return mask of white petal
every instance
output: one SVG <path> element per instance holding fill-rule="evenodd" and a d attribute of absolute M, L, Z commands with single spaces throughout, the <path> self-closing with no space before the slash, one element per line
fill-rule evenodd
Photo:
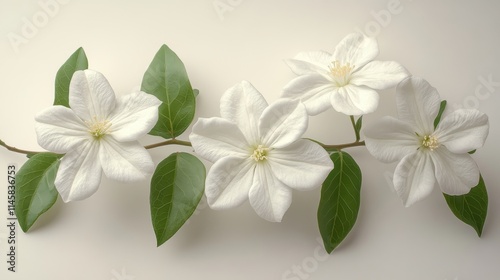
<path fill-rule="evenodd" d="M 119 143 L 113 137 L 105 137 L 100 140 L 99 158 L 101 162 L 103 171 L 108 178 L 121 181 L 133 181 L 142 180 L 151 175 L 154 170 L 154 166 L 151 157 L 145 148 L 136 141 Z"/>
<path fill-rule="evenodd" d="M 102 177 L 102 171 L 100 163 L 97 157 L 98 149 L 98 145 L 95 145 L 91 142 L 87 142 L 82 146 L 72 150 L 63 156 L 56 176 L 55 185 L 64 202 L 82 200 L 89 197 L 97 191 Z"/>
<path fill-rule="evenodd" d="M 76 115 L 82 119 L 88 121 L 96 118 L 100 120 L 106 120 L 116 105 L 115 96 L 114 92 L 109 83 L 101 73 L 90 70 L 85 70 L 81 71 L 77 71 L 74 73 L 70 83 L 69 94 L 69 105 Z"/>
<path fill-rule="evenodd" d="M 300 75 L 314 73 L 325 73 L 329 71 L 328 67 L 331 63 L 331 54 L 323 51 L 312 51 L 310 52 L 302 52 L 296 55 L 293 59 L 285 60 L 288 65 L 295 74 Z"/>
<path fill-rule="evenodd" d="M 365 87 L 360 87 L 352 85 L 348 85 L 337 89 L 331 96 L 331 103 L 334 109 L 339 112 L 348 115 L 363 115 L 375 111 L 378 106 L 379 96 L 377 92 L 372 89 Z"/>
<path fill-rule="evenodd" d="M 155 125 L 158 119 L 158 107 L 161 103 L 161 101 L 153 95 L 142 92 L 135 92 L 124 97 L 118 100 L 117 104 L 112 114 L 109 118 L 110 124 L 111 122 L 110 133 L 115 139 L 121 142 L 130 141 L 135 141 L 140 137 L 147 134 Z"/>
<path fill-rule="evenodd" d="M 399 82 L 408 77 L 408 73 L 406 69 L 398 63 L 393 61 L 371 61 L 362 68 L 356 72 L 352 74 L 351 78 L 350 83 L 355 85 L 360 86 L 364 85 L 373 89 L 379 90 L 391 88 L 396 86 Z"/>
<path fill-rule="evenodd" d="M 365 141 L 367 150 L 378 160 L 388 163 L 400 160 L 405 156 L 415 152 L 420 146 L 419 140 L 415 133 L 410 125 L 392 117 L 387 116 L 372 124 L 364 129 Z"/>
<path fill-rule="evenodd" d="M 354 66 L 354 71 L 362 67 L 370 61 L 374 59 L 378 54 L 378 46 L 375 38 L 367 37 L 360 33 L 353 33 L 346 36 L 336 47 L 334 52 L 332 56 L 332 61 L 337 61 L 342 64 L 349 63 Z"/>
<path fill-rule="evenodd" d="M 308 116 L 304 105 L 297 100 L 285 99 L 280 99 L 272 104 L 264 110 L 259 122 L 259 129 L 263 146 L 271 148 L 280 148 L 290 144 L 300 138 L 306 130 L 308 125 Z"/>
<path fill-rule="evenodd" d="M 200 118 L 193 127 L 189 138 L 196 153 L 210 162 L 215 162 L 223 157 L 232 156 L 237 156 L 242 157 L 249 156 L 252 151 L 243 134 L 235 124 L 225 119 L 213 117 L 214 118 Z"/>
<path fill-rule="evenodd" d="M 396 90 L 397 94 L 396 99 L 399 119 L 414 126 L 417 131 L 421 136 L 426 135 L 430 135 L 434 130 L 434 120 L 439 112 L 440 100 L 437 90 L 434 88 L 424 79 L 412 76 L 404 80 L 398 85 Z"/>
<path fill-rule="evenodd" d="M 71 150 L 92 138 L 88 131 L 88 129 L 82 120 L 78 118 L 72 110 L 63 106 L 54 106 L 44 110 L 35 116 L 35 128 L 37 135 L 37 139 L 40 146 L 52 152 L 59 153 L 65 153 Z"/>
<path fill-rule="evenodd" d="M 467 193 L 478 184 L 480 175 L 479 168 L 469 154 L 453 154 L 444 147 L 434 150 L 431 155 L 435 168 L 435 175 L 442 192 L 451 195 L 462 195 Z"/>
<path fill-rule="evenodd" d="M 288 209 L 292 201 L 292 191 L 276 178 L 265 164 L 258 164 L 255 170 L 254 184 L 252 186 L 249 192 L 249 200 L 251 205 L 259 216 L 271 222 L 280 222 L 284 214 Z"/>
<path fill-rule="evenodd" d="M 436 129 L 435 134 L 439 142 L 448 148 L 451 152 L 458 153 L 466 153 L 475 149 L 482 147 L 488 135 L 489 129 L 489 123 L 487 115 L 476 110 L 472 109 L 461 109 L 451 113 L 443 118 Z"/>
<path fill-rule="evenodd" d="M 398 165 L 395 171 L 393 180 L 396 191 L 399 196 L 403 201 L 404 205 L 407 207 L 429 195 L 432 191 L 435 183 L 434 166 L 432 161 L 430 158 L 429 153 L 417 151 L 415 153 L 405 156 Z"/>
<path fill-rule="evenodd" d="M 306 75 L 300 76 L 290 81 L 285 87 L 283 91 L 283 97 L 296 99 L 297 98 L 301 100 L 305 105 L 309 115 L 316 115 L 327 110 L 329 108 L 331 108 L 330 100 L 330 96 L 334 90 L 333 82 L 319 74 L 310 74 Z"/>
<path fill-rule="evenodd" d="M 261 115 L 264 110 L 268 105 L 263 96 L 247 81 L 242 81 L 225 92 L 221 99 L 220 106 L 221 116 L 233 122 L 238 126 L 245 136 L 249 143 L 253 145 L 259 143 L 258 126 L 258 122 Z"/>
<path fill-rule="evenodd" d="M 209 206 L 214 209 L 226 209 L 238 206 L 248 198 L 248 194 L 254 180 L 255 162 L 248 158 L 226 157 L 217 161 L 211 168 L 207 175 L 205 192 Z"/>
<path fill-rule="evenodd" d="M 269 168 L 270 167 L 273 175 L 287 186 L 299 190 L 310 190 L 321 185 L 333 168 L 333 163 L 328 154 L 321 146 L 309 140 L 301 139 L 284 148 L 278 149 L 274 149 L 269 152 L 268 159 Z"/>

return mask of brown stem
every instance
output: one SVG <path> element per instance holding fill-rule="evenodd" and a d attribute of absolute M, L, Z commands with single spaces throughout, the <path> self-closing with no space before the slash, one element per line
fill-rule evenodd
<path fill-rule="evenodd" d="M 145 146 L 146 149 L 150 149 L 163 146 L 175 144 L 175 145 L 188 146 L 192 146 L 191 142 L 187 141 L 184 141 L 175 139 L 171 139 L 163 142 L 153 144 Z"/>
<path fill-rule="evenodd" d="M 14 152 L 28 155 L 32 155 L 34 154 L 41 153 L 36 151 L 31 151 L 27 150 L 19 149 L 15 147 L 7 145 L 6 143 L 1 140 L 0 141 L 0 145 L 4 147 L 8 150 Z"/>
<path fill-rule="evenodd" d="M 326 145 L 322 144 L 322 146 L 325 150 L 330 151 L 340 150 L 345 148 L 361 146 L 365 146 L 365 141 L 355 141 L 355 142 L 343 144 L 335 145 Z"/>

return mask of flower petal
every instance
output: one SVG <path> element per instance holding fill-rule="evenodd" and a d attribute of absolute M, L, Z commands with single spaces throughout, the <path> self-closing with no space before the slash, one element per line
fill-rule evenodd
<path fill-rule="evenodd" d="M 286 146 L 300 138 L 306 130 L 308 125 L 308 115 L 305 107 L 299 100 L 281 99 L 272 104 L 264 110 L 259 122 L 259 128 L 262 144 L 267 147 L 271 148 L 280 148 Z"/>
<path fill-rule="evenodd" d="M 249 200 L 251 205 L 259 216 L 271 222 L 280 222 L 284 214 L 288 209 L 292 201 L 292 191 L 273 175 L 266 164 L 256 164 L 254 182 L 249 192 Z"/>
<path fill-rule="evenodd" d="M 35 116 L 35 128 L 37 136 L 37 140 L 40 146 L 52 152 L 59 153 L 64 153 L 68 152 L 91 138 L 88 129 L 82 120 L 77 117 L 71 109 L 63 106 L 53 106 L 44 110 Z"/>
<path fill-rule="evenodd" d="M 369 88 L 364 86 L 360 87 L 352 85 L 348 85 L 337 89 L 331 96 L 331 103 L 334 109 L 339 112 L 348 115 L 363 115 L 375 111 L 378 106 L 379 96 L 377 92 Z"/>
<path fill-rule="evenodd" d="M 309 115 L 316 115 L 327 110 L 327 109 L 331 107 L 330 100 L 330 96 L 334 89 L 333 82 L 319 74 L 310 74 L 306 75 L 300 76 L 290 81 L 284 88 L 282 96 L 286 98 L 300 99 L 305 105 Z"/>
<path fill-rule="evenodd" d="M 356 72 L 352 74 L 351 78 L 350 83 L 359 86 L 363 85 L 373 89 L 380 90 L 394 87 L 395 86 L 409 75 L 407 71 L 403 66 L 396 62 L 392 61 L 371 61 L 362 68 Z"/>
<path fill-rule="evenodd" d="M 220 109 L 222 117 L 235 123 L 243 133 L 250 144 L 254 145 L 259 142 L 258 127 L 259 118 L 264 110 L 268 105 L 263 96 L 247 81 L 242 81 L 225 92 L 221 99 Z"/>
<path fill-rule="evenodd" d="M 476 110 L 472 109 L 461 109 L 453 112 L 443 118 L 436 129 L 435 134 L 439 142 L 445 146 L 449 150 L 454 153 L 466 153 L 475 149 L 482 147 L 488 135 L 489 129 L 489 123 L 487 115 Z"/>
<path fill-rule="evenodd" d="M 396 88 L 397 96 L 396 95 L 398 113 L 399 119 L 405 122 L 409 123 L 415 127 L 417 133 L 425 135 L 430 135 L 434 130 L 434 120 L 438 114 L 441 102 L 437 90 L 430 85 L 427 81 L 421 78 L 411 76 L 408 78 L 403 80 Z"/>
<path fill-rule="evenodd" d="M 409 155 L 405 156 L 397 166 L 393 178 L 394 186 L 398 195 L 402 199 L 405 206 L 407 207 L 418 201 L 423 199 L 431 193 L 435 183 L 434 166 L 429 154 L 430 153 L 418 151 Z"/>
<path fill-rule="evenodd" d="M 287 186 L 294 189 L 301 190 L 310 190 L 321 185 L 333 168 L 333 163 L 328 154 L 322 147 L 309 140 L 301 139 L 284 148 L 270 150 L 268 157 L 268 163 L 273 175 Z"/>
<path fill-rule="evenodd" d="M 325 73 L 325 74 L 329 71 L 328 66 L 332 62 L 331 58 L 331 54 L 323 51 L 313 51 L 309 52 L 302 52 L 298 54 L 292 59 L 284 60 L 287 64 L 295 74 L 300 75 L 308 74 L 313 73 Z"/>
<path fill-rule="evenodd" d="M 364 129 L 365 141 L 367 150 L 378 160 L 388 163 L 400 160 L 405 156 L 415 152 L 419 147 L 418 138 L 410 125 L 392 117 L 387 116 L 372 124 Z"/>
<path fill-rule="evenodd" d="M 136 141 L 119 143 L 113 137 L 105 137 L 100 140 L 99 158 L 101 162 L 103 171 L 108 178 L 121 181 L 135 181 L 144 179 L 153 173 L 154 167 L 151 157 L 147 150 Z"/>
<path fill-rule="evenodd" d="M 114 92 L 109 83 L 101 73 L 91 70 L 85 70 L 81 71 L 77 71 L 74 73 L 70 83 L 69 94 L 69 104 L 74 113 L 83 120 L 88 121 L 96 118 L 100 120 L 106 120 L 116 105 L 115 96 Z"/>
<path fill-rule="evenodd" d="M 130 141 L 135 141 L 140 137 L 147 134 L 155 125 L 158 119 L 158 108 L 162 102 L 159 99 L 152 95 L 144 92 L 135 92 L 118 100 L 117 104 L 112 114 L 109 118 L 111 125 L 111 130 L 110 132 L 115 139 L 121 142 Z"/>
<path fill-rule="evenodd" d="M 365 36 L 360 33 L 351 33 L 344 38 L 336 47 L 332 55 L 333 61 L 337 61 L 342 64 L 350 63 L 350 65 L 354 65 L 353 72 L 362 67 L 370 61 L 374 59 L 378 54 L 378 46 L 376 41 L 374 38 Z"/>
<path fill-rule="evenodd" d="M 240 129 L 233 122 L 220 118 L 215 117 L 211 118 L 199 118 L 193 127 L 189 138 L 196 153 L 210 162 L 215 162 L 221 158 L 229 156 L 248 157 L 252 151 L 250 151 L 250 147 Z"/>
<path fill-rule="evenodd" d="M 209 206 L 214 209 L 226 209 L 238 206 L 248 198 L 248 194 L 254 180 L 255 163 L 248 158 L 242 158 L 229 156 L 218 160 L 211 168 L 207 175 L 206 182 L 205 192 Z"/>
<path fill-rule="evenodd" d="M 451 152 L 444 147 L 435 150 L 431 155 L 435 168 L 435 175 L 442 192 L 451 195 L 462 195 L 467 193 L 478 184 L 480 176 L 479 168 L 469 154 L 455 154 Z"/>
<path fill-rule="evenodd" d="M 87 142 L 84 145 L 70 151 L 62 157 L 61 161 L 54 184 L 64 202 L 82 200 L 89 197 L 97 191 L 102 177 L 102 171 L 100 163 L 97 159 L 98 147 L 94 142 Z"/>

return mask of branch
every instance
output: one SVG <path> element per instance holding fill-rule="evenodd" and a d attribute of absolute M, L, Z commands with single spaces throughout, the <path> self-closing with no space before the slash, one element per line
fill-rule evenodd
<path fill-rule="evenodd" d="M 171 139 L 163 142 L 153 144 L 145 146 L 146 149 L 150 149 L 168 145 L 172 145 L 172 144 L 184 146 L 192 146 L 191 142 L 187 141 L 184 141 L 175 139 Z"/>
<path fill-rule="evenodd" d="M 15 147 L 7 145 L 6 143 L 1 140 L 0 141 L 0 145 L 4 147 L 8 150 L 14 152 L 29 155 L 33 155 L 39 153 L 41 153 L 36 151 L 31 151 L 27 150 L 19 149 Z"/>

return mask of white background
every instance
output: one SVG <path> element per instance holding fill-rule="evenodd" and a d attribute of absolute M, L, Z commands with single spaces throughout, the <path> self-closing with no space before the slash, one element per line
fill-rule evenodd
<path fill-rule="evenodd" d="M 140 86 L 143 73 L 161 44 L 166 44 L 176 52 L 185 64 L 193 87 L 200 89 L 197 117 L 218 116 L 219 98 L 227 88 L 244 79 L 253 83 L 271 103 L 278 98 L 284 85 L 294 76 L 283 61 L 301 51 L 318 50 L 333 51 L 334 46 L 348 33 L 359 30 L 378 39 L 380 50 L 379 60 L 396 60 L 415 75 L 426 78 L 451 105 L 475 107 L 489 115 L 491 127 L 487 143 L 474 156 L 483 173 L 490 197 L 489 211 L 482 238 L 478 238 L 474 230 L 454 217 L 437 189 L 426 200 L 406 209 L 391 190 L 388 179 L 395 166 L 379 163 L 369 155 L 364 147 L 348 149 L 363 170 L 362 204 L 356 226 L 343 244 L 327 258 L 322 250 L 315 217 L 320 191 L 294 192 L 294 200 L 282 223 L 269 223 L 259 218 L 247 203 L 236 209 L 217 212 L 203 206 L 171 240 L 157 249 L 149 212 L 149 181 L 125 184 L 103 179 L 99 191 L 89 199 L 76 203 L 65 204 L 60 201 L 39 220 L 28 234 L 17 231 L 17 273 L 7 272 L 7 227 L 0 226 L 0 279 L 142 280 L 157 279 L 350 279 L 461 280 L 500 279 L 500 199 L 497 144 L 499 140 L 500 22 L 498 1 L 446 1 L 402 0 L 354 1 L 340 0 L 284 1 L 245 0 L 133 1 L 62 0 L 47 10 L 41 7 L 50 0 L 30 1 L 0 0 L 0 139 L 19 148 L 38 150 L 32 116 L 53 103 L 54 80 L 57 69 L 80 46 L 84 47 L 90 62 L 90 68 L 102 72 L 109 80 L 118 95 L 127 94 Z M 331 110 L 311 119 L 307 136 L 332 144 L 351 141 L 353 137 L 348 118 Z M 366 126 L 383 115 L 395 115 L 394 90 L 382 91 L 379 110 L 365 117 Z M 0 149 L 0 173 L 6 174 L 8 164 L 17 164 L 18 168 L 27 160 L 24 156 Z M 151 151 L 156 164 L 175 150 L 190 151 L 190 148 L 162 147 Z M 0 218 L 6 222 L 6 180 L 1 179 Z M 158 142 L 159 138 L 148 136 L 141 140 L 144 144 Z M 22 31 L 27 22 L 36 23 L 36 30 Z M 488 87 L 481 83 L 480 78 L 496 82 Z M 23 42 L 11 43 L 13 36 L 23 37 Z M 187 133 L 179 138 L 187 139 Z"/>

